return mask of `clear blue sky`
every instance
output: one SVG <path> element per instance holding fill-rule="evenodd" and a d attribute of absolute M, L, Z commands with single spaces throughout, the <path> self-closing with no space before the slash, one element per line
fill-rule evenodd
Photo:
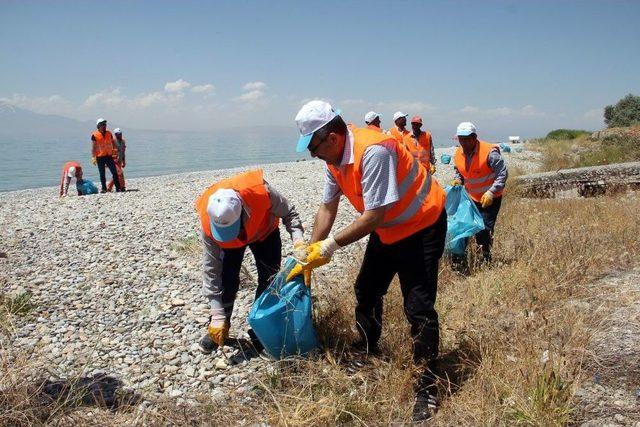
<path fill-rule="evenodd" d="M 557 127 L 601 128 L 601 108 L 632 92 L 640 95 L 640 2 L 636 1 L 325 1 L 231 2 L 153 1 L 1 1 L 0 6 L 0 99 L 38 112 L 55 113 L 80 119 L 115 118 L 131 127 L 177 129 L 211 129 L 248 124 L 292 125 L 297 109 L 305 99 L 326 98 L 342 109 L 348 119 L 360 123 L 365 112 L 372 108 L 383 113 L 383 126 L 390 126 L 392 113 L 397 109 L 424 116 L 426 124 L 439 132 L 452 132 L 459 121 L 470 120 L 492 137 L 521 133 L 532 137 Z"/>

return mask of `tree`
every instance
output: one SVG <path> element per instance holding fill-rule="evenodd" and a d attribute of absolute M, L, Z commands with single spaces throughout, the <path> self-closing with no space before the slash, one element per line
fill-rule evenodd
<path fill-rule="evenodd" d="M 640 124 L 640 97 L 630 94 L 619 100 L 615 105 L 609 105 L 604 108 L 604 120 L 608 127 L 619 127 L 630 126 L 634 124 Z"/>

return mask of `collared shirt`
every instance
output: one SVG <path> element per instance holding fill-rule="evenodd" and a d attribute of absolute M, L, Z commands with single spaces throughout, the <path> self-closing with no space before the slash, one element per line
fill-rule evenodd
<path fill-rule="evenodd" d="M 490 168 L 496 175 L 492 186 L 488 191 L 494 194 L 504 189 L 508 175 L 508 170 L 500 151 L 499 147 L 494 147 L 489 154 L 487 161 Z M 474 155 L 478 148 L 478 144 L 475 150 L 470 154 L 465 156 L 465 160 L 468 165 L 471 162 Z M 464 179 L 456 167 L 454 167 L 455 178 L 464 184 Z"/>
<path fill-rule="evenodd" d="M 214 240 L 202 233 L 203 246 L 203 293 L 208 300 L 211 308 L 216 309 L 223 308 L 222 295 L 225 285 L 222 281 L 222 260 L 224 256 L 224 251 Z M 304 232 L 301 220 L 293 204 L 276 190 L 266 182 L 267 191 L 268 191 L 271 204 L 271 213 L 277 217 L 281 218 L 286 229 L 290 234 L 293 242 L 303 240 L 304 236 Z M 243 209 L 243 217 L 251 214 L 245 209 Z"/>
<path fill-rule="evenodd" d="M 371 210 L 394 203 L 399 200 L 399 196 L 396 176 L 397 164 L 397 155 L 393 147 L 375 144 L 369 147 L 364 151 L 362 162 L 362 176 L 361 180 L 365 210 Z M 326 166 L 324 191 L 322 201 L 328 203 L 341 196 L 342 192 L 334 177 Z M 346 139 L 340 168 L 354 163 L 353 138 L 353 133 L 349 129 Z"/>

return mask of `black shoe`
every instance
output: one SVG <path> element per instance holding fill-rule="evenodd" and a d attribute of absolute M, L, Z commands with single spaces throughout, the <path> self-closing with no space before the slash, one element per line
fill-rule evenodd
<path fill-rule="evenodd" d="M 361 339 L 353 344 L 351 348 L 353 352 L 360 353 L 367 355 L 379 355 L 382 354 L 377 344 L 371 343 L 363 339 Z"/>
<path fill-rule="evenodd" d="M 413 418 L 412 418 L 414 422 L 421 422 L 426 421 L 433 417 L 437 411 L 439 406 L 437 396 L 433 394 L 426 392 L 422 392 L 417 395 L 413 410 Z"/>
<path fill-rule="evenodd" d="M 106 189 L 102 189 L 101 192 L 102 193 L 107 193 L 107 190 Z"/>
<path fill-rule="evenodd" d="M 248 334 L 250 338 L 251 344 L 255 350 L 258 354 L 262 352 L 264 349 L 264 347 L 253 330 L 252 328 L 248 329 Z"/>
<path fill-rule="evenodd" d="M 211 338 L 211 337 L 208 332 L 200 339 L 199 344 L 202 353 L 205 354 L 210 354 L 214 351 L 217 350 L 218 346 Z"/>

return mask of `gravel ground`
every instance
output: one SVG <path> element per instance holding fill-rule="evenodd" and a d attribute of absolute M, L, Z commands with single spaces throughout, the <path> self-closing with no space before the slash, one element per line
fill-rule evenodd
<path fill-rule="evenodd" d="M 207 306 L 201 292 L 200 254 L 195 241 L 199 225 L 193 206 L 194 200 L 209 185 L 240 170 L 230 169 L 127 180 L 128 193 L 113 193 L 82 197 L 57 198 L 57 187 L 0 193 L 0 249 L 7 257 L 0 257 L 0 293 L 14 295 L 29 292 L 35 308 L 27 316 L 17 317 L 10 334 L 0 334 L 0 352 L 23 350 L 43 366 L 51 378 L 106 372 L 120 378 L 129 386 L 148 394 L 187 398 L 204 391 L 222 400 L 238 394 L 242 399 L 251 399 L 252 375 L 258 370 L 269 366 L 270 362 L 245 354 L 236 347 L 226 347 L 209 356 L 200 354 L 197 344 L 208 320 Z M 308 234 L 320 199 L 323 180 L 323 163 L 315 161 L 262 165 L 267 180 L 295 203 Z M 246 274 L 242 281 L 232 322 L 231 335 L 246 338 L 247 318 L 253 300 L 254 286 Z M 505 154 L 509 164 L 526 171 L 535 170 L 536 152 Z M 338 253 L 332 263 L 333 273 L 340 270 L 364 242 L 360 242 Z M 348 224 L 356 214 L 344 200 L 334 230 Z M 436 178 L 447 184 L 452 176 L 452 165 L 439 164 Z M 256 274 L 253 259 L 247 250 L 246 266 L 251 276 Z M 291 239 L 283 233 L 283 253 L 291 253 Z M 437 154 L 452 153 L 452 148 L 437 150 Z M 191 250 L 184 250 L 185 242 L 191 242 Z"/>

